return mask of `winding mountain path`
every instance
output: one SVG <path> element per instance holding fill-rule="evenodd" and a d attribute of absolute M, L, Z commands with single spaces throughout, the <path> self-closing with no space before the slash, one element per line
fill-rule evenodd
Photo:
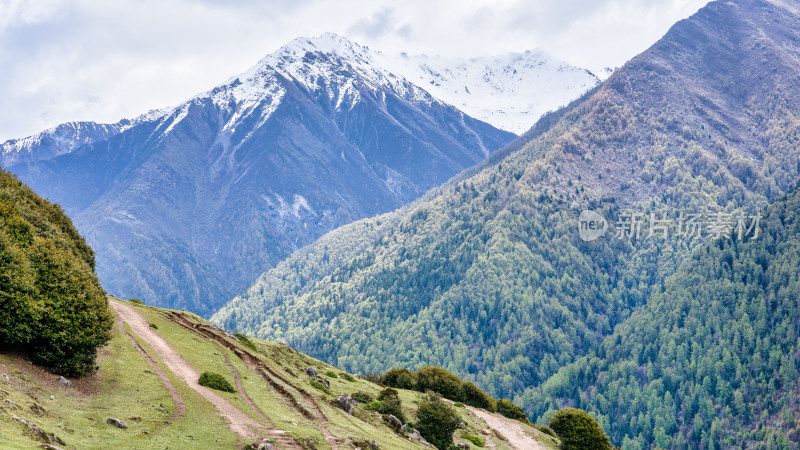
<path fill-rule="evenodd" d="M 149 321 L 132 307 L 116 301 L 109 302 L 116 312 L 120 320 L 129 326 L 132 332 L 148 343 L 164 362 L 168 369 L 176 375 L 190 387 L 212 403 L 222 417 L 228 419 L 231 430 L 243 439 L 259 440 L 263 437 L 255 431 L 260 431 L 264 435 L 271 435 L 270 430 L 247 415 L 214 391 L 197 383 L 201 373 L 181 356 L 165 339 L 149 326 Z"/>
<path fill-rule="evenodd" d="M 142 346 L 139 343 L 124 327 L 122 321 L 117 321 L 117 326 L 119 330 L 139 351 L 158 376 L 172 398 L 175 406 L 175 409 L 166 422 L 173 422 L 183 415 L 186 411 L 185 401 L 162 369 L 155 362 Z"/>
<path fill-rule="evenodd" d="M 174 313 L 169 314 L 168 318 L 177 324 L 201 336 L 214 340 L 216 345 L 220 345 L 234 352 L 247 367 L 259 374 L 281 395 L 305 417 L 312 421 L 316 421 L 322 434 L 332 450 L 339 450 L 339 441 L 327 428 L 328 420 L 314 400 L 313 396 L 303 389 L 290 382 L 256 357 L 240 349 L 222 334 L 208 326 L 200 326 L 188 320 L 182 314 Z M 278 383 L 275 379 L 299 393 L 313 410 L 313 412 L 303 406 L 291 392 Z M 227 363 L 236 376 L 237 383 L 241 382 L 236 371 L 225 356 Z M 252 403 L 245 393 L 245 400 Z M 260 413 L 256 405 L 251 405 Z"/>
<path fill-rule="evenodd" d="M 484 410 L 467 406 L 467 408 L 470 412 L 484 421 L 488 426 L 496 431 L 506 438 L 511 446 L 517 449 L 523 450 L 544 449 L 547 448 L 533 437 L 524 432 L 521 423 L 515 420 L 492 414 Z"/>

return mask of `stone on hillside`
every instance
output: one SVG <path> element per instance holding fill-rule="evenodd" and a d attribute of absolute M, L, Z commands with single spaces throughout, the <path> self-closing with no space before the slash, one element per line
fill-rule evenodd
<path fill-rule="evenodd" d="M 4 399 L 3 402 L 4 403 L 8 404 L 12 409 L 18 409 L 18 406 L 12 401 L 8 399 Z"/>
<path fill-rule="evenodd" d="M 418 440 L 422 444 L 429 447 L 431 446 L 420 433 L 418 429 L 414 429 L 412 433 L 408 436 L 410 440 Z"/>
<path fill-rule="evenodd" d="M 328 389 L 330 389 L 330 383 L 327 379 L 321 377 L 316 380 L 320 382 Z"/>
<path fill-rule="evenodd" d="M 62 376 L 61 375 L 59 382 L 64 386 L 69 388 L 73 388 L 73 385 L 70 380 L 67 379 Z"/>
<path fill-rule="evenodd" d="M 308 376 L 311 377 L 312 380 L 317 381 L 318 381 L 317 376 L 317 370 L 313 368 L 309 367 L 305 369 L 304 369 Z"/>
<path fill-rule="evenodd" d="M 357 403 L 350 395 L 340 394 L 335 402 L 336 406 L 337 406 L 349 414 L 353 414 L 353 408 Z"/>
<path fill-rule="evenodd" d="M 43 444 L 41 448 L 48 450 L 63 450 L 62 448 L 51 444 Z"/>
<path fill-rule="evenodd" d="M 118 427 L 119 428 L 126 429 L 128 426 L 125 422 L 118 419 L 108 417 L 106 421 L 109 424 L 111 424 Z"/>
<path fill-rule="evenodd" d="M 389 424 L 395 431 L 399 431 L 403 427 L 403 423 L 395 416 L 394 415 L 390 415 L 385 419 Z"/>
<path fill-rule="evenodd" d="M 23 418 L 12 416 L 12 418 L 18 421 L 24 425 L 36 435 L 41 440 L 48 444 L 57 443 L 63 445 L 65 444 L 59 437 L 51 433 L 48 433 L 43 431 Z"/>

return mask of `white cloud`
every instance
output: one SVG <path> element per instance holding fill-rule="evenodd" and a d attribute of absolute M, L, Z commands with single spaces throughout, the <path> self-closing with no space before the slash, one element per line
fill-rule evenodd
<path fill-rule="evenodd" d="M 0 30 L 4 30 L 8 28 L 18 27 L 40 23 L 46 21 L 58 13 L 63 5 L 62 0 L 2 0 L 0 3 Z"/>
<path fill-rule="evenodd" d="M 619 65 L 657 40 L 675 21 L 688 16 L 704 4 L 703 0 L 411 0 L 401 3 L 349 0 L 327 2 L 320 0 L 282 0 L 265 2 L 254 0 L 72 0 L 0 0 L 0 141 L 25 136 L 68 120 L 92 120 L 109 123 L 156 108 L 176 104 L 243 71 L 293 37 L 317 35 L 326 31 L 341 33 L 379 50 L 463 56 L 480 55 L 540 48 L 569 62 L 595 70 L 610 65 Z"/>

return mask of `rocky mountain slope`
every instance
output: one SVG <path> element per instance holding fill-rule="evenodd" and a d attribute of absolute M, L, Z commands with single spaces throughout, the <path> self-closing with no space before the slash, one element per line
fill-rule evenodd
<path fill-rule="evenodd" d="M 261 272 L 331 229 L 364 217 L 395 209 L 480 161 L 514 136 L 474 119 L 372 61 L 372 52 L 337 35 L 324 35 L 317 39 L 297 39 L 265 58 L 247 72 L 176 107 L 151 112 L 133 120 L 107 126 L 88 123 L 67 124 L 34 137 L 5 143 L 1 162 L 39 192 L 62 205 L 96 251 L 99 276 L 107 289 L 123 297 L 139 297 L 161 305 L 180 306 L 206 315 L 248 285 Z"/>
<path fill-rule="evenodd" d="M 739 0 L 712 2 L 690 18 L 676 24 L 659 42 L 615 72 L 604 84 L 563 110 L 548 115 L 508 151 L 400 211 L 337 229 L 266 273 L 244 294 L 232 301 L 213 317 L 215 323 L 285 342 L 349 370 L 439 364 L 483 386 L 496 396 L 512 396 L 521 401 L 524 390 L 543 384 L 562 367 L 591 352 L 650 295 L 695 247 L 712 237 L 707 226 L 697 238 L 677 234 L 680 214 L 754 214 L 794 186 L 800 173 L 800 101 L 799 14 L 794 8 L 778 1 Z M 642 234 L 623 234 L 625 213 L 666 214 L 668 238 L 648 237 L 648 222 L 643 222 Z M 578 217 L 588 207 L 609 219 L 604 237 L 589 243 L 579 238 Z M 538 405 L 526 403 L 528 413 L 538 412 Z"/>
<path fill-rule="evenodd" d="M 4 448 L 39 448 L 47 445 L 65 449 L 124 448 L 240 448 L 268 444 L 274 449 L 325 449 L 374 448 L 387 449 L 426 448 L 414 434 L 394 430 L 379 414 L 366 409 L 364 403 L 351 404 L 351 414 L 336 405 L 341 394 L 350 395 L 360 392 L 376 397 L 382 388 L 279 344 L 252 339 L 246 341 L 217 329 L 193 314 L 168 310 L 112 299 L 110 303 L 118 317 L 111 342 L 99 353 L 97 373 L 80 379 L 63 379 L 42 370 L 14 354 L 0 353 L 0 435 Z M 463 434 L 478 436 L 491 448 L 557 448 L 557 441 L 524 424 L 475 408 L 457 408 L 465 427 L 455 434 L 455 442 L 469 445 Z M 197 383 L 201 372 L 217 372 L 233 385 L 235 392 L 215 391 Z M 405 417 L 414 420 L 419 392 L 398 390 Z M 315 369 L 319 388 L 312 385 L 308 369 Z"/>

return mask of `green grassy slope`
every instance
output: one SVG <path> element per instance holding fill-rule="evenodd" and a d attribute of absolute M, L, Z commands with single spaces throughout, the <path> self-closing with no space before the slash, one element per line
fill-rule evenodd
<path fill-rule="evenodd" d="M 44 432 L 59 437 L 51 443 L 61 448 L 236 448 L 261 439 L 243 438 L 233 431 L 209 401 L 171 372 L 158 351 L 126 324 L 118 322 L 109 345 L 101 349 L 98 359 L 99 370 L 91 376 L 73 380 L 74 388 L 61 386 L 59 377 L 30 364 L 20 355 L 0 353 L 0 372 L 8 375 L 8 382 L 0 374 L 0 399 L 15 403 L 0 403 L 0 438 L 3 448 L 36 448 L 46 442 L 13 417 L 23 418 Z M 358 378 L 348 381 L 344 376 L 330 377 L 326 373 L 344 374 L 341 370 L 295 351 L 282 344 L 252 339 L 255 351 L 195 315 L 122 302 L 140 314 L 194 369 L 219 373 L 237 387 L 237 393 L 215 392 L 247 416 L 264 427 L 277 448 L 355 448 L 357 444 L 372 441 L 382 449 L 425 448 L 392 430 L 379 414 L 365 410 L 360 403 L 350 416 L 331 403 L 341 393 L 351 394 L 360 391 L 377 396 L 382 387 Z M 468 427 L 456 433 L 456 442 L 466 442 L 459 436 L 465 432 L 490 440 L 500 449 L 512 447 L 479 418 L 462 407 L 458 409 Z M 410 421 L 414 421 L 418 392 L 400 390 L 404 411 Z M 305 370 L 311 366 L 330 383 L 330 395 L 313 387 Z M 180 407 L 141 351 L 146 353 L 176 389 Z M 127 422 L 128 429 L 120 429 L 105 422 L 109 416 Z M 547 447 L 554 448 L 555 442 L 542 437 Z M 534 429 L 520 424 L 532 436 L 537 435 Z"/>

